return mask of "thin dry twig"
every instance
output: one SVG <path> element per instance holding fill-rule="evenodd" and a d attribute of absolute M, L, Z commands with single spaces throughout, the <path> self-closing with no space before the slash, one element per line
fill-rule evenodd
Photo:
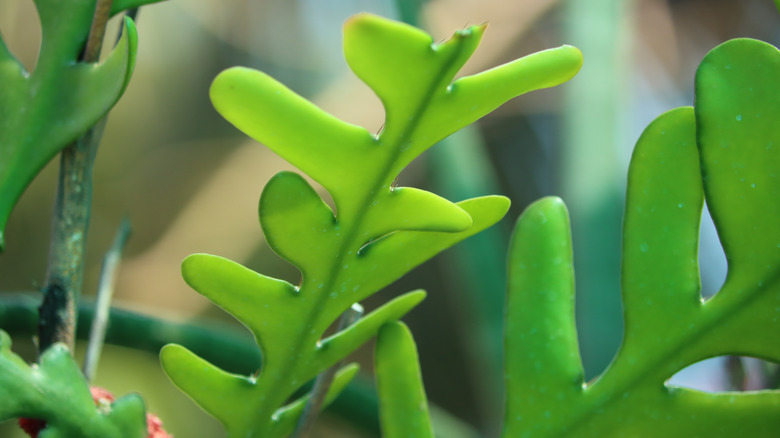
<path fill-rule="evenodd" d="M 123 250 L 131 231 L 129 220 L 125 218 L 121 223 L 111 247 L 104 257 L 98 289 L 96 307 L 83 367 L 83 371 L 88 382 L 92 381 L 96 373 L 97 366 L 104 341 L 109 320 L 110 307 L 116 282 L 116 275 L 121 259 Z"/>

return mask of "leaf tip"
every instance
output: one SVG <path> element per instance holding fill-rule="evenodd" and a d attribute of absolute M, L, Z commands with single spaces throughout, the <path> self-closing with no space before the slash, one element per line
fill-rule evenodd
<path fill-rule="evenodd" d="M 496 202 L 504 212 L 505 215 L 508 212 L 511 205 L 511 201 L 509 197 L 499 195 L 495 195 L 494 198 L 498 199 L 497 200 Z"/>
<path fill-rule="evenodd" d="M 410 308 L 415 306 L 424 300 L 427 296 L 427 292 L 422 289 L 417 289 L 406 294 L 407 299 L 411 304 Z"/>
<path fill-rule="evenodd" d="M 7 332 L 3 331 L 5 330 L 0 329 L 0 351 L 5 350 L 10 350 L 11 346 L 11 339 Z"/>
<path fill-rule="evenodd" d="M 183 348 L 177 344 L 166 344 L 161 348 L 160 353 L 160 358 L 163 362 L 168 360 L 176 354 L 178 349 Z"/>
<path fill-rule="evenodd" d="M 535 215 L 541 214 L 543 217 L 548 212 L 567 214 L 567 208 L 565 203 L 559 196 L 546 196 L 530 204 L 526 209 L 526 211 L 522 216 L 531 215 L 537 216 Z"/>
<path fill-rule="evenodd" d="M 241 94 L 245 100 L 245 89 L 266 79 L 267 75 L 263 72 L 246 67 L 237 66 L 228 68 L 220 72 L 213 80 L 209 88 L 209 97 L 215 109 L 224 117 L 231 121 L 225 113 L 231 111 L 231 106 L 235 106 L 236 101 L 241 101 Z"/>
<path fill-rule="evenodd" d="M 480 39 L 486 30 L 488 26 L 487 21 L 485 23 L 474 25 L 458 30 L 454 34 L 453 38 L 475 38 Z"/>
<path fill-rule="evenodd" d="M 489 195 L 483 197 L 475 198 L 458 203 L 458 205 L 462 206 L 470 204 L 473 202 L 483 202 L 490 206 L 490 209 L 495 212 L 496 220 L 497 221 L 504 217 L 509 211 L 511 205 L 511 201 L 508 197 L 500 195 Z"/>
<path fill-rule="evenodd" d="M 124 93 L 128 85 L 134 69 L 136 60 L 138 41 L 137 29 L 132 19 L 128 17 L 124 17 L 124 30 L 122 33 L 121 39 L 117 45 L 122 48 L 126 53 L 127 60 L 125 78 L 122 88 L 120 92 L 120 96 Z"/>
<path fill-rule="evenodd" d="M 584 61 L 583 54 L 577 47 L 569 45 L 563 45 L 554 49 L 550 49 L 557 52 L 558 61 L 559 65 L 568 67 L 569 76 L 561 82 L 565 82 L 571 79 L 578 73 L 582 66 Z"/>
<path fill-rule="evenodd" d="M 188 278 L 190 274 L 199 270 L 202 262 L 204 258 L 209 258 L 213 256 L 207 254 L 195 253 L 187 256 L 182 260 L 181 265 L 181 273 L 184 279 Z"/>
<path fill-rule="evenodd" d="M 360 366 L 357 362 L 353 362 L 344 366 L 337 371 L 338 375 L 344 376 L 343 378 L 349 381 L 353 379 L 357 374 L 360 370 Z"/>
<path fill-rule="evenodd" d="M 378 17 L 373 14 L 366 12 L 359 12 L 348 17 L 345 21 L 343 26 L 346 32 L 347 29 L 356 27 L 367 21 L 376 20 Z"/>

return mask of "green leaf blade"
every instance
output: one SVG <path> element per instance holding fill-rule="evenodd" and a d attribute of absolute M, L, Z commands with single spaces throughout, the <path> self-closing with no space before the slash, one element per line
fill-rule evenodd
<path fill-rule="evenodd" d="M 274 251 L 300 269 L 306 280 L 321 281 L 329 276 L 330 268 L 318 261 L 335 258 L 339 249 L 340 228 L 332 211 L 311 186 L 298 174 L 291 172 L 280 172 L 269 180 L 261 196 L 259 208 L 261 223 L 268 243 Z"/>
<path fill-rule="evenodd" d="M 257 411 L 257 403 L 251 395 L 255 383 L 249 378 L 228 373 L 216 367 L 179 345 L 172 344 L 164 347 L 160 353 L 161 363 L 164 371 L 171 381 L 205 411 L 221 422 L 227 430 L 230 436 L 246 436 L 247 431 L 252 430 L 252 422 L 254 415 Z"/>
<path fill-rule="evenodd" d="M 626 400 L 622 403 L 611 404 L 608 409 L 593 415 L 587 423 L 580 424 L 576 431 L 566 436 L 583 437 L 601 437 L 611 434 L 618 436 L 645 436 L 650 430 L 652 436 L 677 437 L 681 438 L 705 436 L 726 438 L 738 436 L 763 437 L 772 437 L 776 435 L 779 420 L 777 414 L 779 393 L 776 391 L 707 393 L 686 388 L 653 389 L 645 388 L 629 392 Z"/>
<path fill-rule="evenodd" d="M 509 277 L 506 319 L 505 379 L 507 392 L 505 422 L 502 436 L 509 438 L 525 436 L 543 436 L 566 422 L 572 412 L 554 409 L 555 405 L 570 404 L 583 392 L 584 374 L 578 348 L 574 317 L 574 283 L 572 253 L 568 214 L 560 198 L 545 198 L 529 206 L 518 221 L 510 246 L 509 261 Z"/>
<path fill-rule="evenodd" d="M 138 37 L 131 19 L 125 19 L 125 31 L 117 47 L 101 65 L 77 63 L 75 57 L 69 58 L 62 52 L 45 51 L 42 45 L 39 63 L 31 75 L 16 76 L 0 87 L 0 137 L 0 250 L 4 241 L 4 230 L 12 209 L 25 189 L 41 169 L 61 150 L 85 132 L 110 110 L 124 92 L 133 70 Z M 72 29 L 78 24 L 78 20 L 70 23 L 60 17 L 44 19 L 50 11 L 40 16 L 48 38 L 56 40 L 57 44 L 67 44 L 68 37 L 81 40 L 80 34 Z M 1 66 L 6 75 L 9 70 L 19 70 L 6 61 Z M 64 51 L 71 50 L 70 46 L 64 47 L 55 46 Z"/>
<path fill-rule="evenodd" d="M 726 99 L 719 103 L 705 93 L 716 93 L 731 82 L 706 90 L 704 85 L 714 83 L 708 78 L 697 86 L 697 109 L 679 108 L 665 113 L 649 125 L 639 140 L 630 165 L 624 228 L 623 287 L 626 331 L 620 351 L 604 374 L 583 387 L 580 376 L 572 378 L 578 370 L 573 320 L 556 321 L 549 330 L 546 321 L 573 315 L 573 300 L 562 302 L 559 295 L 534 297 L 534 290 L 554 290 L 553 285 L 569 277 L 555 272 L 571 261 L 561 262 L 563 252 L 546 254 L 544 240 L 564 247 L 568 239 L 568 224 L 561 223 L 547 234 L 539 229 L 550 222 L 549 215 L 537 214 L 535 222 L 524 217 L 526 232 L 518 225 L 516 240 L 526 239 L 526 258 L 510 257 L 510 272 L 527 269 L 533 274 L 519 282 L 531 288 L 523 293 L 523 306 L 518 306 L 510 294 L 507 329 L 507 362 L 527 360 L 519 375 L 525 387 L 513 382 L 514 368 L 508 369 L 507 392 L 524 394 L 508 400 L 505 436 L 595 437 L 608 436 L 642 436 L 651 430 L 653 435 L 677 437 L 742 435 L 769 437 L 776 433 L 778 417 L 771 414 L 776 408 L 780 391 L 711 394 L 667 385 L 667 381 L 678 371 L 701 360 L 728 354 L 746 355 L 780 361 L 777 335 L 780 277 L 776 274 L 780 261 L 765 257 L 762 264 L 732 273 L 720 293 L 703 303 L 698 278 L 698 237 L 703 194 L 717 201 L 712 216 L 733 214 L 722 206 L 744 210 L 774 208 L 777 199 L 765 192 L 760 200 L 734 196 L 729 186 L 739 186 L 739 178 L 774 174 L 780 166 L 766 155 L 751 166 L 741 165 L 754 159 L 749 148 L 733 154 L 727 131 L 716 142 L 706 136 L 729 124 L 722 119 L 708 117 L 718 104 L 724 112 L 739 108 Z M 755 257 L 755 249 L 739 254 L 756 240 L 754 236 L 746 237 L 745 229 L 766 230 L 771 243 L 775 230 L 758 214 L 751 224 L 724 221 L 717 228 L 738 247 L 737 257 Z M 546 339 L 550 330 L 561 329 L 572 339 L 570 346 L 560 351 L 548 342 L 527 343 L 528 337 Z M 545 366 L 532 365 L 556 352 L 573 356 L 554 359 L 555 364 L 570 363 L 568 370 L 556 370 L 553 376 Z M 758 130 L 742 142 L 765 145 L 766 137 Z M 552 391 L 543 384 L 550 382 L 565 391 Z M 523 350 L 512 347 L 519 339 L 526 343 Z M 721 172 L 706 172 L 709 165 L 721 168 Z M 536 267 L 537 260 L 547 261 L 548 266 Z M 703 101 L 705 107 L 700 117 L 698 104 Z M 512 322 L 525 312 L 525 321 Z M 518 360 L 514 348 L 526 356 Z"/>
<path fill-rule="evenodd" d="M 448 42 L 434 45 L 431 37 L 411 27 L 362 13 L 345 24 L 344 47 L 349 66 L 376 92 L 385 106 L 387 118 L 383 131 L 377 136 L 331 116 L 267 75 L 247 69 L 231 68 L 217 76 L 210 91 L 214 106 L 231 123 L 265 145 L 322 185 L 332 196 L 336 206 L 332 211 L 301 176 L 286 172 L 273 177 L 262 193 L 259 209 L 260 222 L 272 249 L 299 269 L 303 277 L 291 305 L 289 326 L 271 333 L 256 329 L 264 340 L 263 350 L 272 343 L 285 344 L 273 354 L 284 356 L 266 360 L 246 403 L 254 405 L 254 419 L 227 428 L 240 436 L 269 436 L 274 428 L 274 414 L 304 382 L 337 361 L 375 333 L 381 324 L 402 316 L 422 299 L 422 294 L 407 294 L 325 341 L 319 339 L 345 309 L 378 291 L 446 248 L 498 222 L 508 211 L 509 200 L 499 196 L 479 198 L 455 203 L 422 190 L 395 187 L 394 180 L 405 165 L 426 149 L 416 138 L 438 128 L 421 125 L 431 111 L 449 111 L 444 107 L 431 107 L 439 95 L 447 93 L 453 77 L 477 47 L 485 26 L 476 26 L 459 32 Z M 238 300 L 249 305 L 237 315 L 248 327 L 261 327 L 263 311 L 252 314 L 259 301 Z M 246 285 L 224 283 L 224 294 Z M 484 76 L 482 85 L 500 79 Z M 460 128 L 449 121 L 444 130 Z M 272 324 L 281 325 L 276 315 L 271 317 Z M 503 93 L 495 88 L 491 95 Z"/>
<path fill-rule="evenodd" d="M 94 14 L 95 2 L 82 2 L 75 0 L 34 0 L 41 25 L 41 45 L 39 57 L 33 75 L 47 74 L 70 63 L 78 62 L 80 53 L 86 42 Z"/>
<path fill-rule="evenodd" d="M 571 79 L 580 69 L 583 61 L 582 54 L 577 48 L 570 46 L 563 46 L 558 48 L 545 50 L 474 75 L 462 77 L 433 95 L 427 110 L 422 116 L 414 140 L 402 159 L 397 165 L 401 169 L 431 145 L 460 129 L 483 117 L 511 99 L 531 91 L 557 86 Z"/>
<path fill-rule="evenodd" d="M 410 131 L 425 108 L 433 94 L 446 87 L 477 47 L 484 31 L 484 26 L 475 26 L 456 32 L 452 39 L 440 45 L 434 44 L 432 37 L 424 32 L 406 24 L 390 21 L 368 14 L 358 14 L 349 19 L 344 25 L 344 53 L 350 67 L 357 76 L 373 89 L 382 102 L 386 112 L 385 125 L 380 137 L 387 145 L 396 145 L 409 140 Z"/>
<path fill-rule="evenodd" d="M 347 356 L 351 352 L 355 350 L 377 334 L 381 327 L 385 324 L 401 318 L 419 304 L 427 296 L 423 290 L 417 290 L 403 295 L 388 302 L 343 330 L 322 341 L 314 358 L 313 368 L 326 368 Z"/>
<path fill-rule="evenodd" d="M 384 324 L 378 335 L 375 354 L 377 389 L 380 402 L 380 419 L 383 437 L 388 438 L 434 438 L 434 433 L 431 423 L 426 395 L 424 391 L 416 346 L 408 327 L 400 321 Z"/>
<path fill-rule="evenodd" d="M 714 48 L 704 59 L 696 73 L 696 110 L 697 130 L 706 198 L 725 252 L 729 267 L 726 281 L 721 291 L 704 305 L 706 313 L 726 347 L 755 356 L 779 362 L 780 340 L 777 336 L 768 338 L 766 333 L 780 332 L 780 318 L 776 317 L 780 304 L 780 231 L 776 219 L 780 213 L 780 118 L 780 51 L 775 47 L 760 41 L 748 39 L 734 39 Z M 719 346 L 711 339 L 707 351 L 713 353 Z"/>
<path fill-rule="evenodd" d="M 457 205 L 469 214 L 474 224 L 465 231 L 453 233 L 408 231 L 396 232 L 367 246 L 356 261 L 358 265 L 352 278 L 344 287 L 348 290 L 359 285 L 360 297 L 366 296 L 366 290 L 377 290 L 389 284 L 445 249 L 495 224 L 504 217 L 509 208 L 509 199 L 501 196 L 488 196 L 459 202 Z"/>
<path fill-rule="evenodd" d="M 294 286 L 284 281 L 261 275 L 239 264 L 221 257 L 203 254 L 195 254 L 187 257 L 182 264 L 182 275 L 189 286 L 224 309 L 248 327 L 254 335 L 257 343 L 265 353 L 264 364 L 288 353 L 288 348 L 285 338 L 290 335 L 290 322 L 296 318 L 294 311 L 298 292 Z"/>
<path fill-rule="evenodd" d="M 455 204 L 432 193 L 414 188 L 402 187 L 378 194 L 375 204 L 369 207 L 365 219 L 367 231 L 363 235 L 363 239 L 373 240 L 394 231 L 425 231 L 458 232 L 467 230 L 473 223 L 471 217 L 462 209 Z"/>
<path fill-rule="evenodd" d="M 748 39 L 737 39 L 725 43 L 712 50 L 703 60 L 696 74 L 696 102 L 697 134 L 701 150 L 702 164 L 707 200 L 729 263 L 729 281 L 742 281 L 733 277 L 772 275 L 780 263 L 780 230 L 773 219 L 780 215 L 780 165 L 780 81 L 780 50 L 766 43 Z"/>
<path fill-rule="evenodd" d="M 625 339 L 620 353 L 630 355 L 632 362 L 640 363 L 657 352 L 647 342 L 652 339 L 662 349 L 687 330 L 672 321 L 694 318 L 701 304 L 698 257 L 699 226 L 703 203 L 703 193 L 696 140 L 694 110 L 690 106 L 672 110 L 658 117 L 645 130 L 637 142 L 629 170 L 624 226 L 622 277 L 625 329 Z M 642 350 L 643 357 L 635 350 Z"/>

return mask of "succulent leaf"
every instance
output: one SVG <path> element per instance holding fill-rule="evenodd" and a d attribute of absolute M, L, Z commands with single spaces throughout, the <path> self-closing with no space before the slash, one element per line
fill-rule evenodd
<path fill-rule="evenodd" d="M 725 43 L 715 48 L 705 57 L 697 71 L 696 82 L 696 107 L 697 133 L 700 143 L 705 193 L 729 263 L 729 275 L 727 289 L 746 287 L 745 281 L 760 279 L 766 282 L 777 273 L 777 267 L 780 262 L 780 231 L 774 222 L 761 219 L 780 215 L 780 139 L 780 51 L 770 44 L 750 39 L 737 39 Z"/>
<path fill-rule="evenodd" d="M 780 52 L 769 44 L 741 38 L 716 47 L 704 58 L 697 72 L 695 108 L 682 107 L 663 114 L 648 126 L 636 145 L 629 170 L 623 245 L 622 283 L 625 325 L 624 342 L 609 368 L 593 382 L 584 382 L 574 323 L 574 291 L 568 218 L 561 200 L 547 198 L 531 206 L 518 221 L 510 252 L 510 281 L 507 316 L 507 403 L 504 437 L 577 437 L 654 435 L 676 437 L 701 436 L 774 436 L 780 426 L 780 391 L 706 393 L 666 383 L 678 371 L 701 360 L 722 355 L 745 355 L 780 362 L 780 241 L 776 219 L 780 213 L 780 100 Z M 716 295 L 704 302 L 700 293 L 698 258 L 699 223 L 705 198 L 730 264 L 726 282 Z"/>
<path fill-rule="evenodd" d="M 96 407 L 88 385 L 79 368 L 64 345 L 55 344 L 44 352 L 38 364 L 30 365 L 11 351 L 11 340 L 7 333 L 0 330 L 0 421 L 16 418 L 31 418 L 44 420 L 47 426 L 38 436 L 45 438 L 83 437 L 88 438 L 140 438 L 146 436 L 146 421 L 144 401 L 137 395 L 127 395 L 112 402 L 110 412 L 103 412 Z"/>
<path fill-rule="evenodd" d="M 544 52 L 461 81 L 452 80 L 478 45 L 485 26 L 476 26 L 457 32 L 449 42 L 435 45 L 431 37 L 413 27 L 363 13 L 348 20 L 344 28 L 344 50 L 349 66 L 380 96 L 388 118 L 379 136 L 335 118 L 264 73 L 244 68 L 231 68 L 219 74 L 209 90 L 215 108 L 236 127 L 262 143 L 322 185 L 332 196 L 336 207 L 332 210 L 300 175 L 284 171 L 271 178 L 261 196 L 259 207 L 260 224 L 272 249 L 299 269 L 303 277 L 298 287 L 273 280 L 216 257 L 199 255 L 186 259 L 182 275 L 191 286 L 233 314 L 254 332 L 265 356 L 257 377 L 235 376 L 206 365 L 181 347 L 167 347 L 162 354 L 163 366 L 173 381 L 226 426 L 230 436 L 254 437 L 271 436 L 280 426 L 275 412 L 305 382 L 344 358 L 376 333 L 383 324 L 401 317 L 423 299 L 423 292 L 411 292 L 392 301 L 327 339 L 320 339 L 339 316 L 355 302 L 361 301 L 443 250 L 499 221 L 509 209 L 508 198 L 492 196 L 455 203 L 423 190 L 394 186 L 393 181 L 405 166 L 435 142 L 484 115 L 506 101 L 526 91 L 557 85 L 571 78 L 581 66 L 581 54 L 571 46 Z M 193 373 L 203 373 L 212 384 L 202 388 L 186 380 Z M 247 394 L 234 398 L 234 388 L 248 383 Z"/>
<path fill-rule="evenodd" d="M 78 61 L 89 31 L 95 7 L 95 2 L 70 0 L 66 1 L 35 0 L 42 27 L 42 40 L 39 57 L 34 71 L 28 73 L 0 39 L 0 251 L 4 244 L 4 230 L 12 209 L 25 189 L 36 175 L 58 152 L 85 132 L 110 110 L 125 90 L 134 66 L 137 41 L 135 26 L 130 18 L 125 18 L 123 36 L 109 57 L 100 64 L 86 64 Z"/>

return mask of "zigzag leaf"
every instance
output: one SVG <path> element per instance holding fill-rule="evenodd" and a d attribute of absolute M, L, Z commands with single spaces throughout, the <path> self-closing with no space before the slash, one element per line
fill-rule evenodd
<path fill-rule="evenodd" d="M 405 437 L 426 438 L 435 436 L 432 427 L 420 371 L 416 347 L 410 331 L 402 322 L 391 322 L 382 327 L 377 337 L 375 353 L 375 364 L 378 396 L 380 400 L 380 416 L 383 438 L 401 438 Z"/>
<path fill-rule="evenodd" d="M 485 26 L 476 26 L 457 32 L 451 41 L 438 45 L 421 30 L 362 13 L 348 20 L 344 29 L 344 51 L 351 69 L 379 95 L 387 114 L 384 130 L 377 136 L 333 117 L 265 74 L 240 67 L 221 72 L 209 91 L 215 107 L 229 122 L 268 147 L 324 186 L 335 200 L 333 211 L 301 176 L 285 171 L 271 179 L 262 194 L 259 207 L 260 221 L 270 247 L 300 270 L 303 279 L 296 290 L 234 267 L 225 267 L 225 261 L 198 256 L 199 268 L 183 272 L 189 284 L 231 312 L 253 330 L 266 356 L 251 393 L 233 403 L 252 407 L 253 415 L 246 419 L 219 414 L 228 407 L 218 405 L 231 398 L 212 393 L 219 385 L 202 390 L 184 381 L 179 369 L 197 369 L 202 366 L 195 357 L 163 353 L 163 365 L 175 382 L 224 423 L 231 436 L 264 437 L 276 430 L 274 414 L 298 387 L 337 362 L 375 334 L 383 323 L 400 318 L 423 298 L 421 292 L 404 295 L 329 338 L 321 340 L 327 328 L 353 303 L 364 299 L 444 249 L 496 223 L 507 212 L 509 201 L 502 197 L 485 197 L 456 204 L 419 189 L 393 187 L 394 180 L 403 167 L 437 140 L 476 120 L 502 103 L 526 91 L 559 84 L 574 75 L 582 63 L 578 50 L 568 47 L 535 55 L 461 82 L 450 83 L 477 46 Z M 267 283 L 274 291 L 265 298 Z M 452 112 L 453 116 L 435 115 Z"/>
<path fill-rule="evenodd" d="M 269 436 L 271 438 L 281 438 L 287 436 L 293 432 L 298 420 L 304 409 L 306 403 L 311 396 L 307 394 L 277 411 L 274 416 L 276 423 Z M 329 388 L 323 403 L 326 406 L 333 402 L 338 395 L 345 389 L 347 385 L 355 376 L 359 370 L 358 364 L 350 364 L 338 370 Z"/>

